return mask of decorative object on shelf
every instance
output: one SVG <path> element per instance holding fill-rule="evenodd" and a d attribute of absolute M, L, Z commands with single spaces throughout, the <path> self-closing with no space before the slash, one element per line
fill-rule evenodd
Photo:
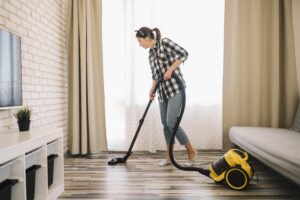
<path fill-rule="evenodd" d="M 30 121 L 31 113 L 32 113 L 29 107 L 24 107 L 17 110 L 17 111 L 12 114 L 17 118 L 18 122 L 19 129 L 20 133 L 22 131 L 28 131 L 30 127 Z"/>

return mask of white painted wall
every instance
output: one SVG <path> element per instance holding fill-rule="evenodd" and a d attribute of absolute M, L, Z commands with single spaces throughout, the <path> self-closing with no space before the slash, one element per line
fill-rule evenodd
<path fill-rule="evenodd" d="M 66 42 L 66 22 L 67 0 L 0 0 L 0 28 L 7 30 L 21 36 L 23 76 L 23 100 L 24 104 L 30 106 L 33 111 L 31 127 L 62 127 L 64 132 L 65 150 L 67 149 L 67 109 L 68 105 L 67 98 L 67 65 Z M 13 110 L 0 110 L 0 130 L 18 127 L 15 119 L 12 114 Z"/>

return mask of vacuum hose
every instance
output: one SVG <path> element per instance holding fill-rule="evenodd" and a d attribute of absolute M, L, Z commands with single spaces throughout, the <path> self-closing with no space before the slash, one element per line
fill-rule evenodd
<path fill-rule="evenodd" d="M 228 186 L 232 189 L 237 190 L 244 190 L 248 186 L 249 182 L 253 177 L 254 171 L 251 165 L 247 162 L 248 158 L 248 154 L 238 149 L 231 149 L 219 159 L 215 162 L 211 162 L 209 169 L 200 168 L 196 167 L 185 167 L 178 164 L 175 159 L 173 153 L 173 146 L 176 134 L 184 112 L 186 101 L 186 97 L 185 88 L 181 79 L 176 75 L 173 76 L 180 87 L 179 89 L 182 93 L 182 104 L 180 112 L 177 118 L 177 121 L 174 127 L 170 142 L 169 149 L 169 153 L 170 159 L 173 165 L 177 168 L 181 170 L 188 171 L 196 171 L 203 175 L 204 175 L 212 179 L 217 183 L 221 183 L 221 182 L 225 181 Z"/>
<path fill-rule="evenodd" d="M 180 112 L 177 118 L 177 121 L 173 129 L 173 133 L 171 137 L 169 148 L 169 153 L 170 159 L 173 165 L 177 168 L 181 170 L 188 171 L 196 171 L 204 175 L 209 177 L 210 171 L 207 169 L 200 168 L 194 167 L 185 167 L 178 164 L 175 159 L 173 153 L 173 146 L 176 134 L 177 131 L 179 127 L 179 125 L 183 116 L 184 111 L 185 109 L 186 99 L 185 86 L 184 86 L 182 81 L 178 76 L 173 74 L 173 76 L 171 77 L 175 78 L 176 82 L 179 84 L 179 89 L 182 93 L 182 105 L 180 111 Z"/>

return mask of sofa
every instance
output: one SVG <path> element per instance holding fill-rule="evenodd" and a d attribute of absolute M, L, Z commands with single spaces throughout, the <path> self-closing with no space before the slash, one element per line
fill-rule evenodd
<path fill-rule="evenodd" d="M 230 128 L 229 133 L 229 137 L 231 142 L 248 152 L 248 153 L 262 162 L 271 168 L 289 179 L 298 185 L 300 185 L 300 107 L 299 105 L 297 110 L 293 125 L 290 129 L 281 128 L 259 127 L 250 127 L 234 126 Z"/>

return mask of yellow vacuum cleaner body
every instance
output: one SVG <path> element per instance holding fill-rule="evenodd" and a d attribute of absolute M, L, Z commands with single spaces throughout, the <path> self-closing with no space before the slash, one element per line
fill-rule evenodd
<path fill-rule="evenodd" d="M 242 190 L 246 188 L 248 186 L 249 182 L 253 177 L 253 169 L 249 163 L 247 162 L 248 158 L 248 154 L 247 153 L 237 149 L 230 149 L 227 153 L 223 155 L 220 159 L 216 161 L 211 163 L 209 169 L 210 173 L 209 176 L 217 183 L 219 183 L 225 180 L 226 184 L 231 188 L 235 190 Z"/>

